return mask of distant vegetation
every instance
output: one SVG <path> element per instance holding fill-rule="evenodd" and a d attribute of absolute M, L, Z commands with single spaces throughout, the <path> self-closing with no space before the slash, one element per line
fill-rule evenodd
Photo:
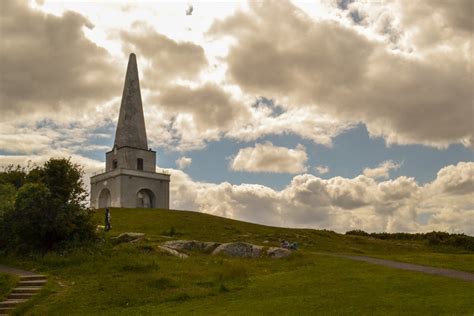
<path fill-rule="evenodd" d="M 443 246 L 449 246 L 461 249 L 470 251 L 474 251 L 474 237 L 468 236 L 464 234 L 452 234 L 445 232 L 437 232 L 435 231 L 427 233 L 388 233 L 384 232 L 380 233 L 368 233 L 362 230 L 353 230 L 346 232 L 346 235 L 366 236 L 384 240 L 411 240 L 426 241 L 430 245 Z"/>
<path fill-rule="evenodd" d="M 22 252 L 42 252 L 84 242 L 95 238 L 95 226 L 92 221 L 92 215 L 85 205 L 85 201 L 87 194 L 84 189 L 82 180 L 83 170 L 79 165 L 74 164 L 68 159 L 56 159 L 52 158 L 41 166 L 29 167 L 9 166 L 0 172 L 0 248 L 14 250 Z"/>

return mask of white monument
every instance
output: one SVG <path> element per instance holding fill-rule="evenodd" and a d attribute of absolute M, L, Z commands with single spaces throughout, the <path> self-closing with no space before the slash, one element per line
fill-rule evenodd
<path fill-rule="evenodd" d="M 115 207 L 136 208 L 160 208 L 169 209 L 169 192 L 170 174 L 156 173 L 156 152 L 148 148 L 145 124 L 142 105 L 137 66 L 135 54 L 131 53 L 129 59 L 123 93 L 113 149 L 106 153 L 106 172 L 91 177 L 91 208 Z"/>

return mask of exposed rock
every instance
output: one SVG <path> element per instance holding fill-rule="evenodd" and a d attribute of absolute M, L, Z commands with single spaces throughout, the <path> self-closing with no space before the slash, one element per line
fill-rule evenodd
<path fill-rule="evenodd" d="M 163 243 L 162 245 L 168 248 L 170 248 L 176 250 L 200 251 L 207 252 L 209 253 L 216 249 L 217 247 L 221 245 L 221 243 L 213 242 L 205 242 L 193 240 L 178 240 L 176 241 L 168 241 Z"/>
<path fill-rule="evenodd" d="M 142 240 L 144 237 L 144 233 L 139 233 L 129 232 L 125 232 L 127 233 L 123 233 L 118 236 L 110 238 L 120 243 L 132 242 L 136 242 Z"/>
<path fill-rule="evenodd" d="M 226 243 L 219 246 L 212 252 L 212 255 L 216 255 L 223 254 L 233 257 L 248 258 L 255 258 L 260 257 L 263 248 L 262 246 L 258 246 L 243 242 L 236 242 L 234 243 Z"/>
<path fill-rule="evenodd" d="M 289 256 L 291 253 L 292 252 L 288 249 L 277 247 L 270 247 L 267 251 L 267 253 L 268 257 L 275 258 L 281 258 Z"/>
<path fill-rule="evenodd" d="M 158 249 L 162 252 L 176 257 L 183 258 L 188 258 L 188 255 L 185 254 L 177 251 L 177 250 L 169 248 L 165 246 L 158 246 Z"/>
<path fill-rule="evenodd" d="M 246 258 L 256 258 L 264 256 L 277 259 L 289 256 L 292 252 L 291 250 L 279 247 L 271 247 L 264 251 L 264 247 L 243 242 L 235 242 L 222 244 L 217 242 L 205 242 L 193 240 L 177 240 L 164 242 L 159 246 L 159 250 L 175 256 L 184 258 L 188 257 L 186 254 L 179 252 L 183 250 L 188 251 L 200 251 L 216 255 L 223 254 L 231 257 Z"/>

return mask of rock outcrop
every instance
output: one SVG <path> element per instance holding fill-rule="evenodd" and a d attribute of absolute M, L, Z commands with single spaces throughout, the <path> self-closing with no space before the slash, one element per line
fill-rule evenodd
<path fill-rule="evenodd" d="M 232 257 L 247 258 L 256 258 L 261 256 L 263 247 L 262 246 L 258 246 L 243 242 L 237 242 L 233 243 L 226 243 L 219 246 L 212 252 L 212 255 L 218 255 L 222 254 L 227 255 Z"/>
<path fill-rule="evenodd" d="M 141 240 L 144 238 L 144 234 L 143 233 L 125 232 L 127 233 L 123 233 L 115 237 L 112 237 L 111 239 L 116 241 L 119 243 L 136 242 Z"/>
<path fill-rule="evenodd" d="M 205 242 L 193 240 L 177 240 L 173 241 L 162 242 L 158 250 L 177 257 L 186 258 L 189 256 L 180 251 L 198 251 L 206 253 L 212 253 L 212 255 L 225 255 L 230 257 L 243 258 L 251 258 L 268 257 L 277 259 L 286 257 L 292 254 L 292 250 L 278 247 L 272 247 L 268 248 L 244 242 L 221 243 L 215 242 Z"/>
<path fill-rule="evenodd" d="M 277 247 L 269 247 L 271 248 L 267 249 L 267 256 L 271 258 L 277 258 L 275 259 L 286 257 L 290 255 L 292 253 L 291 250 L 283 248 Z"/>
<path fill-rule="evenodd" d="M 185 254 L 177 251 L 177 250 L 169 248 L 165 246 L 158 246 L 158 250 L 163 253 L 173 256 L 185 259 L 186 258 L 188 258 L 188 255 Z"/>
<path fill-rule="evenodd" d="M 176 250 L 199 251 L 210 253 L 216 249 L 217 247 L 221 245 L 221 243 L 213 242 L 205 242 L 193 240 L 179 240 L 175 241 L 171 241 L 165 242 L 162 245 L 168 248 L 170 248 Z"/>

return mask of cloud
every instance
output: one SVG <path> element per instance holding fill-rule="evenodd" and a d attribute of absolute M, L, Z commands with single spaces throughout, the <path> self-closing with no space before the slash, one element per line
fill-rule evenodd
<path fill-rule="evenodd" d="M 8 153 L 23 154 L 29 154 L 41 151 L 47 150 L 51 144 L 51 140 L 49 137 L 42 135 L 38 135 L 34 133 L 29 134 L 9 134 L 11 135 L 0 134 L 0 149 Z"/>
<path fill-rule="evenodd" d="M 261 97 L 257 99 L 249 110 L 250 115 L 242 125 L 236 125 L 226 133 L 227 137 L 245 141 L 254 141 L 262 137 L 269 135 L 296 134 L 305 139 L 309 139 L 315 143 L 327 146 L 332 146 L 332 139 L 343 132 L 355 126 L 350 123 L 338 120 L 333 117 L 319 113 L 308 107 L 301 107 L 288 109 L 282 106 L 276 105 L 276 101 Z"/>
<path fill-rule="evenodd" d="M 291 149 L 284 147 L 275 146 L 270 142 L 260 144 L 257 144 L 253 147 L 242 148 L 232 160 L 229 165 L 231 170 L 237 171 L 256 172 L 285 173 L 298 173 L 305 172 L 307 168 L 306 165 L 308 158 L 305 147 L 299 144 L 295 149 Z"/>
<path fill-rule="evenodd" d="M 434 187 L 439 188 L 439 184 L 445 177 L 444 173 L 454 176 L 467 166 L 473 167 L 474 163 L 462 163 L 462 166 L 448 166 L 442 169 L 434 181 L 424 186 L 419 186 L 414 179 L 403 176 L 392 180 L 378 182 L 363 175 L 350 179 L 339 177 L 324 179 L 308 174 L 296 175 L 285 189 L 278 191 L 265 186 L 249 184 L 233 185 L 227 182 L 218 184 L 195 181 L 181 171 L 172 171 L 172 206 L 179 209 L 189 209 L 221 216 L 264 224 L 291 227 L 305 227 L 331 229 L 341 232 L 353 229 L 363 229 L 368 231 L 413 232 L 440 230 L 473 234 L 474 206 L 466 194 L 462 200 L 452 191 L 441 194 L 434 192 Z M 420 220 L 422 214 L 426 219 Z"/>
<path fill-rule="evenodd" d="M 153 144 L 168 147 L 174 150 L 184 151 L 204 148 L 208 141 L 218 141 L 229 131 L 240 127 L 246 124 L 247 119 L 251 119 L 248 107 L 234 99 L 232 95 L 213 83 L 205 83 L 195 87 L 191 87 L 183 85 L 168 85 L 161 88 L 159 93 L 151 93 L 147 101 L 154 106 L 145 108 L 145 113 L 153 128 L 148 134 Z"/>
<path fill-rule="evenodd" d="M 66 111 L 85 111 L 93 106 L 106 100 L 117 93 L 119 85 L 117 73 L 111 62 L 111 57 L 105 49 L 98 46 L 85 37 L 82 29 L 94 27 L 85 17 L 73 12 L 67 12 L 60 16 L 49 14 L 30 8 L 26 1 L 2 1 L 2 17 L 0 21 L 1 36 L 0 45 L 0 100 L 0 110 L 4 118 L 11 118 L 19 114 L 24 115 L 34 113 L 40 113 L 44 115 L 48 113 Z"/>
<path fill-rule="evenodd" d="M 192 162 L 192 159 L 184 156 L 176 160 L 176 163 L 179 169 L 184 169 L 190 166 Z"/>
<path fill-rule="evenodd" d="M 25 166 L 29 163 L 33 165 L 38 165 L 42 164 L 51 158 L 71 158 L 71 161 L 81 165 L 86 173 L 90 173 L 100 171 L 105 169 L 104 163 L 99 161 L 76 154 L 67 151 L 51 150 L 41 155 L 0 155 L 0 166 L 4 167 L 12 164 Z"/>
<path fill-rule="evenodd" d="M 363 170 L 363 174 L 368 177 L 371 178 L 377 179 L 378 178 L 385 178 L 385 179 L 389 178 L 389 174 L 390 170 L 394 170 L 398 169 L 401 165 L 401 164 L 394 163 L 393 161 L 389 160 L 385 161 L 378 165 L 378 167 L 374 168 L 366 168 Z"/>
<path fill-rule="evenodd" d="M 314 169 L 317 173 L 321 174 L 325 174 L 329 172 L 330 170 L 328 166 L 324 166 L 323 165 L 319 166 L 315 166 Z"/>
<path fill-rule="evenodd" d="M 460 162 L 456 165 L 451 165 L 443 168 L 438 172 L 436 180 L 431 184 L 431 189 L 438 193 L 444 194 L 461 195 L 474 194 L 474 164 L 469 162 Z"/>
<path fill-rule="evenodd" d="M 217 141 L 223 138 L 248 142 L 257 140 L 269 135 L 295 134 L 301 137 L 326 146 L 332 146 L 332 139 L 355 125 L 345 122 L 341 122 L 330 117 L 316 113 L 310 108 L 296 108 L 287 110 L 274 105 L 272 100 L 258 99 L 251 98 L 237 99 L 221 87 L 213 83 L 206 83 L 201 86 L 191 87 L 180 85 L 171 85 L 161 89 L 161 94 L 151 94 L 147 101 L 154 107 L 145 107 L 147 126 L 153 125 L 153 129 L 147 133 L 153 143 L 162 146 L 166 146 L 176 150 L 185 150 L 200 149 L 206 146 L 207 141 Z"/>
<path fill-rule="evenodd" d="M 447 50 L 416 51 L 412 55 L 393 52 L 385 43 L 372 38 L 368 35 L 335 21 L 313 19 L 287 1 L 250 2 L 250 11 L 240 11 L 229 17 L 215 22 L 208 32 L 213 38 L 230 37 L 235 39 L 226 58 L 228 79 L 249 93 L 280 99 L 290 107 L 310 106 L 339 120 L 365 123 L 371 135 L 384 137 L 388 144 L 422 144 L 438 147 L 445 147 L 452 143 L 469 144 L 473 137 L 471 104 L 473 87 L 469 65 L 470 56 L 465 48 L 469 46 L 470 36 L 458 34 L 461 45 L 449 46 Z M 275 28 L 281 21 L 285 21 L 285 28 Z"/>
<path fill-rule="evenodd" d="M 136 51 L 138 55 L 146 59 L 151 65 L 145 68 L 144 73 L 143 87 L 148 88 L 155 88 L 158 86 L 164 85 L 178 78 L 185 79 L 196 79 L 199 74 L 208 64 L 203 47 L 190 42 L 178 42 L 168 37 L 157 32 L 152 26 L 137 21 L 131 31 L 120 31 L 120 38 L 123 44 L 123 48 L 124 52 Z"/>
<path fill-rule="evenodd" d="M 472 17 L 473 4 L 471 0 L 460 0 L 455 3 L 451 3 L 441 0 L 427 0 L 414 2 L 405 0 L 400 0 L 399 3 L 402 13 L 402 24 L 412 29 L 413 36 L 416 44 L 425 48 L 428 46 L 438 45 L 444 41 L 457 41 L 456 37 L 462 37 L 471 35 L 474 27 L 474 23 Z"/>
<path fill-rule="evenodd" d="M 206 84 L 195 88 L 191 88 L 184 86 L 173 85 L 162 90 L 157 98 L 157 102 L 168 110 L 177 115 L 181 113 L 188 113 L 192 114 L 194 123 L 199 130 L 209 129 L 219 127 L 226 127 L 232 124 L 241 117 L 243 118 L 247 115 L 246 108 L 237 103 L 229 94 L 214 84 Z"/>

